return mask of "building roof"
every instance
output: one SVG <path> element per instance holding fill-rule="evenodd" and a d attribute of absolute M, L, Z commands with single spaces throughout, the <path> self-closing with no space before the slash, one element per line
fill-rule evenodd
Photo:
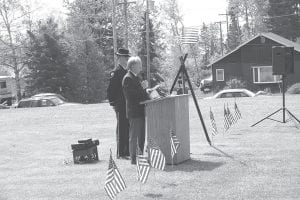
<path fill-rule="evenodd" d="M 3 79 L 14 78 L 13 76 L 0 76 L 0 79 Z"/>
<path fill-rule="evenodd" d="M 207 66 L 210 66 L 218 62 L 224 58 L 239 50 L 239 49 L 255 39 L 261 36 L 262 36 L 283 45 L 284 46 L 290 47 L 294 47 L 294 50 L 298 52 L 300 52 L 300 44 L 296 43 L 285 38 L 276 34 L 269 32 L 265 33 L 261 33 L 257 35 L 249 40 L 243 43 L 230 52 L 219 58 L 214 61 Z"/>

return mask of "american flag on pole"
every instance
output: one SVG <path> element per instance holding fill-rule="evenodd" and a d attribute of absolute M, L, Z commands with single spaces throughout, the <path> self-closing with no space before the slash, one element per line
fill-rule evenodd
<path fill-rule="evenodd" d="M 126 185 L 112 157 L 112 152 L 110 155 L 108 171 L 107 170 L 107 175 L 104 188 L 106 192 L 110 199 L 114 199 L 115 196 L 120 192 L 126 188 Z"/>
<path fill-rule="evenodd" d="M 138 181 L 143 182 L 141 183 L 146 183 L 150 170 L 151 167 L 148 160 L 148 156 L 146 153 L 145 155 L 141 152 L 139 148 L 138 149 L 138 154 L 136 158 L 137 160 L 137 164 L 136 162 L 137 167 L 138 177 Z"/>
<path fill-rule="evenodd" d="M 194 44 L 198 42 L 199 36 L 199 27 L 184 27 L 183 30 L 183 34 L 182 34 L 180 39 L 182 44 Z"/>
<path fill-rule="evenodd" d="M 225 107 L 225 103 L 224 106 L 224 128 L 226 132 L 230 127 L 230 124 L 227 112 Z"/>
<path fill-rule="evenodd" d="M 210 108 L 210 117 L 212 128 L 212 135 L 214 136 L 218 134 L 218 132 L 216 124 L 212 110 Z"/>
<path fill-rule="evenodd" d="M 231 113 L 229 108 L 227 104 L 227 114 L 229 119 L 230 125 L 233 125 L 236 121 Z"/>
<path fill-rule="evenodd" d="M 148 144 L 147 148 L 148 148 L 149 159 L 151 167 L 156 168 L 162 170 L 164 170 L 166 161 L 165 158 L 165 157 L 157 144 L 150 138 L 148 140 Z"/>
<path fill-rule="evenodd" d="M 176 153 L 177 155 L 178 150 L 180 146 L 180 143 L 177 137 L 173 131 L 174 130 L 171 130 L 170 135 L 171 151 L 172 160 L 174 157 Z"/>
<path fill-rule="evenodd" d="M 236 120 L 241 119 L 242 118 L 241 113 L 238 107 L 236 101 L 234 107 L 235 111 L 234 116 Z"/>

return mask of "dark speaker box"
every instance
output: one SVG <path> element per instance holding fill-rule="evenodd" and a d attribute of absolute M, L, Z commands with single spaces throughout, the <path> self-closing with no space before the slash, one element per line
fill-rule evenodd
<path fill-rule="evenodd" d="M 286 47 L 280 46 L 276 46 L 272 48 L 272 61 L 273 71 L 273 75 L 278 75 L 289 74 L 294 73 L 294 47 Z"/>
<path fill-rule="evenodd" d="M 294 72 L 294 47 L 287 47 L 285 48 L 286 50 L 285 67 L 285 70 L 286 74 L 293 74 Z"/>
<path fill-rule="evenodd" d="M 285 74 L 285 57 L 286 59 L 285 51 L 285 47 L 281 46 L 274 46 L 276 47 L 272 47 L 272 61 L 273 71 L 273 75 L 280 75 Z"/>

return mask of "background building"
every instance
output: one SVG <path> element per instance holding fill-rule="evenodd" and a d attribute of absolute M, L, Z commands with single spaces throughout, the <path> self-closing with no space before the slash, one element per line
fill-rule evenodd
<path fill-rule="evenodd" d="M 287 87 L 297 82 L 300 82 L 300 45 L 273 33 L 262 33 L 239 46 L 229 53 L 213 62 L 209 65 L 212 69 L 213 81 L 213 91 L 216 92 L 222 89 L 226 86 L 226 82 L 233 78 L 240 79 L 246 83 L 246 88 L 253 91 L 263 90 L 269 88 L 273 92 L 277 92 L 281 90 L 281 84 L 279 84 L 281 80 L 281 76 L 273 76 L 272 63 L 272 46 L 279 46 L 294 47 L 294 73 L 287 76 Z"/>

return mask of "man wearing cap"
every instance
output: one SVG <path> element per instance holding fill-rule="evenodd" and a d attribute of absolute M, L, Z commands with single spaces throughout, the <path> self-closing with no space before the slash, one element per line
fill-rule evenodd
<path fill-rule="evenodd" d="M 122 158 L 127 159 L 127 156 L 129 156 L 129 124 L 128 120 L 126 116 L 126 105 L 124 95 L 122 89 L 122 82 L 123 78 L 127 72 L 126 68 L 127 66 L 127 62 L 130 56 L 129 50 L 121 48 L 116 52 L 117 58 L 118 67 L 112 71 L 109 83 L 107 90 L 108 99 L 110 104 L 114 109 L 116 113 L 117 119 L 117 129 L 116 133 L 117 145 L 117 158 Z"/>

